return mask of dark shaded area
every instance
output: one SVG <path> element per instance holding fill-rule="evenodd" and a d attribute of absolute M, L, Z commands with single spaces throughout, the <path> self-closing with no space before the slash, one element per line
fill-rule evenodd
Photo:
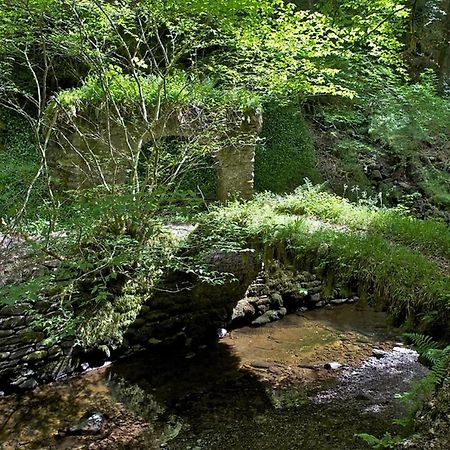
<path fill-rule="evenodd" d="M 190 353 L 172 351 L 163 347 L 120 360 L 112 366 L 63 381 L 40 387 L 26 394 L 6 397 L 0 401 L 0 444 L 2 448 L 49 449 L 91 448 L 98 449 L 157 449 L 182 450 L 197 448 L 204 450 L 304 449 L 309 450 L 361 450 L 369 448 L 364 442 L 355 437 L 355 433 L 371 433 L 380 437 L 387 431 L 396 431 L 391 421 L 405 410 L 391 398 L 400 385 L 390 381 L 403 379 L 404 387 L 410 388 L 412 380 L 420 371 L 417 367 L 396 365 L 394 372 L 383 371 L 373 383 L 364 368 L 349 372 L 342 381 L 323 381 L 318 384 L 305 384 L 300 379 L 293 383 L 275 383 L 268 378 L 270 367 L 254 370 L 246 369 L 240 352 L 234 351 L 227 342 L 220 342 L 207 347 L 201 347 Z M 396 337 L 386 325 L 384 315 L 354 305 L 314 311 L 308 315 L 310 321 L 324 324 L 331 330 L 363 330 L 366 336 L 381 340 L 388 338 L 395 342 Z M 98 433 L 72 436 L 67 432 L 94 411 L 98 411 L 107 420 Z M 273 336 L 275 326 L 283 327 L 284 320 L 258 330 Z M 326 345 L 318 339 L 316 351 L 325 351 Z M 307 336 L 307 331 L 298 327 L 298 339 Z M 378 367 L 376 358 L 370 358 L 368 368 Z M 288 349 L 280 345 L 280 355 Z M 359 392 L 359 384 L 368 392 Z M 285 321 L 294 320 L 295 316 L 289 316 Z M 259 345 L 255 336 L 255 352 Z"/>

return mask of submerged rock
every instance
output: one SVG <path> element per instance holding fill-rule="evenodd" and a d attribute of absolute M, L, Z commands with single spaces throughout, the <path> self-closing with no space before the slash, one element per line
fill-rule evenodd
<path fill-rule="evenodd" d="M 104 415 L 100 412 L 88 412 L 81 418 L 80 422 L 70 427 L 63 435 L 82 435 L 95 434 L 100 433 L 106 423 L 106 419 Z"/>
<path fill-rule="evenodd" d="M 261 369 L 267 369 L 267 370 L 271 368 L 273 364 L 268 363 L 263 361 L 254 361 L 250 363 L 250 365 L 251 367 Z"/>
<path fill-rule="evenodd" d="M 380 349 L 373 349 L 372 352 L 372 356 L 373 356 L 379 359 L 382 358 L 386 357 L 388 354 L 388 352 Z"/>
<path fill-rule="evenodd" d="M 280 319 L 285 316 L 287 312 L 286 308 L 281 308 L 277 310 L 270 310 L 266 312 L 261 316 L 251 322 L 251 325 L 256 326 L 261 326 L 266 324 Z"/>

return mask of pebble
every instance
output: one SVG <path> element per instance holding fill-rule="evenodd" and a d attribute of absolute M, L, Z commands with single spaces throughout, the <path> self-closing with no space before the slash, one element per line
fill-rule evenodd
<path fill-rule="evenodd" d="M 226 329 L 224 328 L 219 328 L 217 331 L 217 335 L 219 339 L 223 339 L 228 333 Z"/>
<path fill-rule="evenodd" d="M 99 412 L 96 412 L 91 414 L 86 414 L 79 423 L 69 428 L 69 434 L 95 434 L 99 433 L 105 424 L 106 420 L 103 414 Z"/>
<path fill-rule="evenodd" d="M 336 370 L 342 367 L 342 364 L 341 364 L 337 362 L 330 362 L 325 364 L 324 363 L 324 368 L 330 370 Z"/>
<path fill-rule="evenodd" d="M 262 361 L 255 361 L 250 363 L 250 366 L 254 368 L 265 369 L 271 369 L 269 368 L 273 365 L 272 364 Z"/>
<path fill-rule="evenodd" d="M 331 300 L 331 303 L 335 305 L 337 305 L 345 303 L 349 300 L 345 298 L 341 299 L 335 299 Z"/>
<path fill-rule="evenodd" d="M 401 353 L 403 354 L 414 353 L 414 351 L 410 349 L 403 347 L 399 347 L 397 346 L 393 348 L 393 352 Z"/>
<path fill-rule="evenodd" d="M 388 355 L 388 352 L 380 349 L 373 349 L 372 352 L 372 356 L 373 356 L 379 359 L 383 358 Z"/>

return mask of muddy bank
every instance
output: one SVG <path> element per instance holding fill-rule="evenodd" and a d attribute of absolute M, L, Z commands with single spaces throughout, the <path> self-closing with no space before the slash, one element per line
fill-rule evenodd
<path fill-rule="evenodd" d="M 391 420 L 405 413 L 403 406 L 394 400 L 393 394 L 410 388 L 411 384 L 426 372 L 416 359 L 417 355 L 407 351 L 392 351 L 398 344 L 398 334 L 387 326 L 385 316 L 358 305 L 343 305 L 290 316 L 264 327 L 235 330 L 218 344 L 189 353 L 168 354 L 144 353 L 79 377 L 41 387 L 30 393 L 3 398 L 0 402 L 0 415 L 5 418 L 0 436 L 0 441 L 5 449 L 110 448 L 191 450 L 238 449 L 305 449 L 342 450 L 367 448 L 366 444 L 354 437 L 355 433 L 367 432 L 378 435 L 395 430 Z M 74 436 L 67 432 L 89 412 L 101 411 L 106 420 L 100 431 L 91 435 Z M 386 363 L 395 360 L 395 367 Z M 378 367 L 376 374 L 370 367 Z"/>

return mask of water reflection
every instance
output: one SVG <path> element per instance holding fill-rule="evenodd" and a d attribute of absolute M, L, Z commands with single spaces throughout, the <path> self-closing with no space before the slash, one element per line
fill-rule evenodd
<path fill-rule="evenodd" d="M 378 390 L 383 397 L 383 411 L 368 407 L 367 396 L 356 394 L 349 400 L 342 396 L 330 402 L 313 401 L 317 392 L 332 392 L 337 381 L 330 379 L 329 372 L 302 368 L 302 363 L 321 363 L 332 358 L 345 364 L 356 364 L 369 357 L 373 348 L 389 341 L 393 346 L 398 337 L 387 327 L 385 315 L 355 306 L 344 306 L 330 310 L 315 311 L 301 316 L 292 316 L 263 328 L 237 330 L 224 341 L 193 354 L 158 352 L 140 354 L 117 362 L 108 368 L 40 388 L 24 395 L 7 397 L 0 401 L 0 442 L 3 449 L 108 449 L 229 450 L 278 449 L 330 450 L 365 449 L 367 445 L 353 437 L 355 433 L 366 432 L 380 435 L 393 430 L 392 419 L 402 413 L 402 407 L 393 401 L 390 378 L 372 383 L 368 379 L 364 389 Z M 65 432 L 88 411 L 100 411 L 108 420 L 99 435 L 73 436 Z M 413 360 L 408 367 L 398 366 L 399 378 L 407 378 L 406 388 L 423 373 L 422 368 Z M 402 370 L 407 370 L 411 377 L 402 377 Z M 258 364 L 251 363 L 252 359 L 258 359 Z"/>

